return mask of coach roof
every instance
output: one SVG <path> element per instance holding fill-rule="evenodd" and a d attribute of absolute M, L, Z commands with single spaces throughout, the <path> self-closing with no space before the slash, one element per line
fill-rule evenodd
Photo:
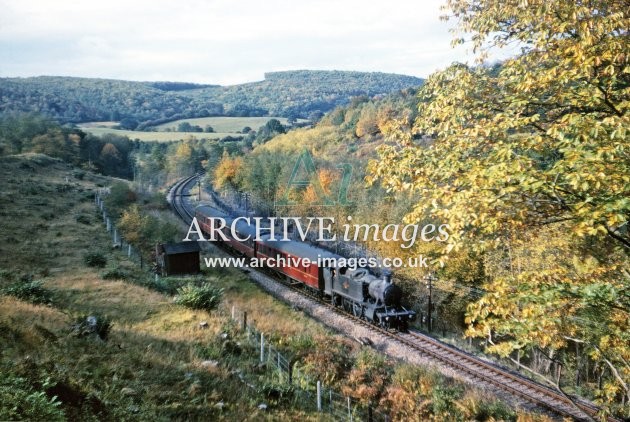
<path fill-rule="evenodd" d="M 313 262 L 316 262 L 320 258 L 334 258 L 338 260 L 342 259 L 343 257 L 318 247 L 303 242 L 293 241 L 269 240 L 269 236 L 263 236 L 262 243 L 267 246 L 286 253 L 292 256 L 304 258 L 307 258 Z"/>

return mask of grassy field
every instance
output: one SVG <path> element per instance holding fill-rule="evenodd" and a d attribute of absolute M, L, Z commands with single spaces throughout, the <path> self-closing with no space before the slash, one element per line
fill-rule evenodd
<path fill-rule="evenodd" d="M 109 127 L 100 127 L 95 123 L 84 124 L 78 125 L 81 129 L 96 136 L 101 136 L 105 134 L 114 134 L 120 136 L 125 136 L 133 140 L 137 139 L 141 141 L 150 141 L 163 142 L 183 140 L 192 137 L 199 139 L 219 139 L 228 136 L 242 136 L 242 134 L 234 133 L 200 133 L 178 132 L 160 132 L 140 131 L 120 130 Z"/>
<path fill-rule="evenodd" d="M 91 122 L 83 123 L 78 125 L 81 129 L 96 136 L 101 136 L 109 133 L 121 136 L 126 136 L 133 140 L 165 142 L 186 139 L 192 137 L 199 139 L 219 139 L 228 136 L 243 136 L 242 132 L 243 128 L 247 126 L 255 130 L 267 123 L 270 119 L 275 118 L 279 120 L 283 125 L 287 125 L 287 119 L 279 117 L 208 117 L 204 118 L 184 119 L 166 123 L 156 126 L 157 132 L 147 131 L 136 131 L 113 129 L 117 122 Z M 192 125 L 197 125 L 203 128 L 207 125 L 211 125 L 216 132 L 210 133 L 176 132 L 178 124 L 186 121 Z M 171 129 L 172 131 L 166 133 L 165 129 Z"/>
<path fill-rule="evenodd" d="M 249 127 L 255 130 L 264 125 L 271 119 L 278 119 L 283 125 L 287 125 L 287 119 L 280 117 L 208 117 L 204 118 L 184 119 L 166 123 L 155 127 L 160 131 L 162 131 L 168 128 L 175 130 L 179 123 L 187 122 L 193 125 L 197 125 L 203 128 L 207 125 L 211 125 L 216 132 L 233 133 L 240 133 L 245 126 Z"/>
<path fill-rule="evenodd" d="M 173 303 L 172 296 L 143 287 L 144 281 L 154 279 L 114 248 L 93 203 L 94 188 L 111 184 L 110 179 L 73 169 L 60 161 L 41 155 L 28 155 L 17 157 L 0 157 L 1 202 L 0 245 L 0 420 L 259 420 L 263 419 L 316 420 L 313 416 L 287 406 L 275 408 L 259 387 L 257 379 L 249 380 L 256 388 L 248 388 L 234 371 L 256 365 L 256 352 L 231 357 L 222 352 L 223 337 L 219 335 L 230 329 L 229 318 L 222 312 L 193 311 Z M 240 273 L 236 272 L 207 276 L 226 290 L 226 301 L 248 311 L 273 338 L 307 331 L 323 335 L 327 332 L 319 325 L 261 292 Z M 102 315 L 114 322 L 107 340 L 70 335 L 73 322 L 81 315 Z M 51 297 L 51 304 L 35 304 L 1 293 L 5 288 L 38 279 Z M 88 267 L 84 262 L 85 251 L 97 251 L 107 258 L 107 266 L 102 269 Z M 124 280 L 105 280 L 102 273 L 114 268 L 126 275 Z M 46 413 L 53 396 L 64 416 Z M 209 367 L 201 364 L 206 359 L 215 359 L 220 363 Z M 257 408 L 262 401 L 270 405 L 266 411 Z M 208 321 L 208 328 L 200 330 L 200 321 Z"/>

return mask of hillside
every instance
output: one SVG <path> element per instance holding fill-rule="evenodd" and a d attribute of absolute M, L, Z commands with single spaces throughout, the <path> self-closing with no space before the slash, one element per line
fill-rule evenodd
<path fill-rule="evenodd" d="M 21 112 L 32 112 L 45 114 L 63 123 L 76 123 L 92 121 L 122 121 L 123 127 L 128 129 L 143 128 L 183 118 L 218 116 L 256 116 L 275 115 L 283 117 L 307 118 L 312 112 L 326 112 L 339 105 L 347 103 L 351 97 L 366 95 L 371 96 L 386 94 L 421 85 L 423 81 L 419 78 L 394 74 L 339 71 L 316 71 L 303 70 L 267 73 L 263 81 L 227 86 L 163 82 L 140 82 L 104 79 L 49 76 L 22 78 L 0 78 L 0 113 Z"/>
<path fill-rule="evenodd" d="M 92 200 L 95 189 L 112 184 L 115 180 L 76 169 L 60 160 L 39 153 L 0 157 L 0 179 L 3 183 L 0 234 L 0 345 L 0 420 L 274 420 L 327 421 L 333 418 L 315 412 L 311 396 L 305 395 L 301 382 L 291 387 L 269 366 L 259 364 L 258 350 L 228 316 L 231 308 L 248 311 L 249 321 L 264 334 L 268 344 L 295 358 L 294 370 L 365 403 L 375 403 L 394 420 L 404 420 L 415 414 L 422 419 L 451 420 L 453 413 L 463 420 L 483 419 L 548 421 L 546 417 L 512 410 L 492 396 L 435 372 L 432 368 L 418 367 L 387 359 L 377 353 L 334 334 L 315 321 L 266 294 L 238 270 L 205 269 L 202 278 L 164 277 L 157 280 L 123 250 L 114 248 Z M 208 312 L 172 303 L 177 287 L 202 282 L 223 289 L 224 307 Z M 150 213 L 170 222 L 174 217 L 163 208 L 162 196 L 138 199 Z M 76 326 L 89 318 L 96 318 L 98 331 L 93 334 Z M 95 255 L 106 261 L 96 266 Z M 206 257 L 219 253 L 215 250 L 204 252 Z"/>
<path fill-rule="evenodd" d="M 0 179 L 3 183 L 2 200 L 0 279 L 0 420 L 242 420 L 269 417 L 273 419 L 315 420 L 305 412 L 287 404 L 276 406 L 267 397 L 264 383 L 248 373 L 254 388 L 248 388 L 234 370 L 246 370 L 256 365 L 257 353 L 225 353 L 225 332 L 233 333 L 233 329 L 225 315 L 217 311 L 212 314 L 175 305 L 171 295 L 163 293 L 186 280 L 162 278 L 160 287 L 147 288 L 154 278 L 124 253 L 114 248 L 93 202 L 94 190 L 111 184 L 113 179 L 77 170 L 57 159 L 40 154 L 0 157 Z M 269 336 L 291 336 L 307 332 L 321 336 L 326 334 L 321 327 L 264 294 L 236 271 L 219 278 L 205 273 L 205 280 L 218 284 L 226 290 L 226 300 L 240 309 L 247 309 Z M 111 324 L 103 337 L 77 333 L 73 326 L 88 315 Z M 87 265 L 85 257 L 88 251 L 107 259 L 104 268 Z M 270 404 L 267 412 L 257 409 L 261 401 Z M 201 320 L 207 322 L 207 329 L 199 329 Z"/>

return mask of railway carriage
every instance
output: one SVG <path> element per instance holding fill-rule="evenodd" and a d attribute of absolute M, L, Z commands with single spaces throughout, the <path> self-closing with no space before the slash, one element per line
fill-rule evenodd
<path fill-rule="evenodd" d="M 318 261 L 331 258 L 337 261 L 343 257 L 310 245 L 306 243 L 293 241 L 269 240 L 269 236 L 265 236 L 262 241 L 258 242 L 257 256 L 265 259 L 270 257 L 274 258 L 276 263 L 281 259 L 284 261 L 285 265 L 275 268 L 276 271 L 283 274 L 290 279 L 304 284 L 310 288 L 321 293 L 326 293 L 323 273 L 326 268 L 318 266 Z M 306 258 L 310 261 L 310 265 L 305 265 Z"/>
<path fill-rule="evenodd" d="M 269 235 L 262 236 L 260 240 L 256 240 L 256 228 L 243 220 L 236 221 L 234 225 L 234 237 L 231 229 L 234 219 L 215 208 L 207 206 L 201 206 L 196 209 L 196 216 L 202 230 L 206 234 L 219 229 L 217 219 L 222 218 L 226 225 L 220 229 L 227 240 L 221 242 L 242 255 L 259 259 L 263 267 L 268 263 L 268 268 L 291 281 L 300 284 L 359 318 L 365 319 L 383 327 L 405 330 L 410 322 L 415 319 L 416 313 L 403 307 L 401 303 L 403 294 L 399 286 L 393 283 L 389 274 L 380 279 L 365 268 L 351 268 L 344 266 L 338 266 L 340 262 L 345 262 L 345 258 L 341 256 L 303 242 L 295 241 L 271 240 Z M 307 258 L 311 263 L 306 263 Z"/>

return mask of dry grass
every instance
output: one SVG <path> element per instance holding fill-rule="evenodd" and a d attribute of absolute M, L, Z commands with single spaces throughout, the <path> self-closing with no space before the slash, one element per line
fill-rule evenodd
<path fill-rule="evenodd" d="M 266 418 L 308 420 L 310 416 L 298 410 L 277 408 L 262 414 L 256 406 L 265 400 L 256 390 L 247 389 L 227 364 L 208 368 L 201 365 L 209 348 L 220 351 L 221 341 L 219 334 L 226 330 L 228 320 L 219 313 L 211 315 L 174 305 L 170 297 L 131 283 L 101 279 L 99 271 L 83 265 L 83 254 L 88 250 L 100 250 L 108 259 L 108 264 L 125 268 L 137 279 L 148 276 L 111 247 L 111 242 L 94 210 L 92 191 L 98 184 L 109 184 L 108 180 L 99 176 L 85 174 L 82 181 L 76 178 L 73 169 L 60 162 L 39 156 L 0 158 L 0 198 L 8 205 L 2 208 L 0 270 L 0 287 L 25 277 L 44 280 L 44 286 L 53 292 L 53 306 L 36 306 L 8 297 L 0 297 L 0 342 L 4 344 L 0 364 L 2 370 L 28 379 L 37 387 L 47 378 L 55 384 L 67 415 L 73 419 L 118 419 L 131 417 L 147 420 L 257 420 Z M 90 338 L 78 338 L 71 334 L 71 325 L 78 315 L 104 314 L 114 322 L 107 342 Z M 267 296 L 252 290 L 247 292 L 248 304 Z M 222 276 L 221 281 L 234 292 L 239 290 L 238 283 Z M 92 224 L 81 224 L 76 221 L 77 215 L 88 215 Z M 249 365 L 247 356 L 233 359 L 236 365 Z M 200 329 L 200 321 L 208 321 L 208 328 Z M 223 409 L 214 406 L 220 402 L 225 403 Z"/>
<path fill-rule="evenodd" d="M 257 352 L 245 343 L 227 316 L 232 306 L 248 313 L 248 318 L 273 341 L 287 347 L 288 340 L 306 335 L 324 342 L 345 342 L 347 352 L 354 354 L 360 348 L 336 336 L 319 324 L 264 293 L 242 273 L 236 270 L 207 270 L 204 278 L 225 289 L 224 306 L 211 314 L 190 310 L 174 304 L 171 297 L 143 287 L 150 284 L 151 277 L 125 258 L 120 251 L 111 249 L 111 240 L 94 208 L 92 192 L 99 185 L 109 185 L 110 179 L 86 173 L 82 176 L 66 164 L 42 156 L 0 157 L 0 201 L 5 205 L 0 211 L 0 288 L 22 278 L 44 280 L 44 286 L 53 292 L 53 306 L 36 306 L 9 297 L 0 297 L 0 373 L 27 378 L 35 388 L 59 397 L 67 416 L 72 420 L 120 419 L 165 420 L 321 420 L 320 415 L 300 411 L 300 403 L 271 407 L 264 413 L 257 406 L 268 399 L 256 388 L 252 389 L 242 382 L 237 373 L 252 373 L 246 378 L 257 387 L 268 381 L 268 377 L 254 375 Z M 89 337 L 79 338 L 71 334 L 71 325 L 79 315 L 106 315 L 113 323 L 107 342 Z M 129 282 L 101 279 L 100 270 L 85 267 L 83 253 L 97 249 L 107 257 L 108 266 L 120 267 L 130 274 Z M 243 353 L 236 355 L 223 347 L 222 333 L 227 333 L 234 342 L 241 342 Z M 208 359 L 218 360 L 218 366 L 203 366 L 202 362 Z M 88 216 L 89 224 L 78 222 L 77 216 Z M 471 395 L 471 405 L 485 398 Z M 204 330 L 199 325 L 203 320 L 209 324 Z M 54 387 L 43 387 L 46 379 Z"/>

